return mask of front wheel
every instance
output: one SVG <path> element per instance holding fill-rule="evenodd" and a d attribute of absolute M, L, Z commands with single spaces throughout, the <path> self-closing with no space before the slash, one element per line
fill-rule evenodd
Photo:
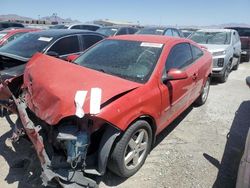
<path fill-rule="evenodd" d="M 219 78 L 221 83 L 225 83 L 227 80 L 231 70 L 231 64 L 232 63 L 228 64 L 222 76 L 222 77 Z"/>
<path fill-rule="evenodd" d="M 241 60 L 240 56 L 237 61 L 236 65 L 233 66 L 232 70 L 238 70 L 239 65 L 241 61 Z"/>
<path fill-rule="evenodd" d="M 147 156 L 150 150 L 152 141 L 152 131 L 150 126 L 147 122 L 143 120 L 139 120 L 134 123 L 129 127 L 115 146 L 113 151 L 110 157 L 110 160 L 108 166 L 109 169 L 116 174 L 122 177 L 129 177 L 135 174 L 141 167 L 144 163 Z"/>
<path fill-rule="evenodd" d="M 207 100 L 210 88 L 210 77 L 208 77 L 202 89 L 200 96 L 196 99 L 195 104 L 195 105 L 199 106 L 203 105 L 206 101 Z"/>

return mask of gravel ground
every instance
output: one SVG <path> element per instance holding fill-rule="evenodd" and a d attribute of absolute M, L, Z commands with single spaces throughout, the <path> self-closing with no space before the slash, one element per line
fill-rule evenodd
<path fill-rule="evenodd" d="M 223 84 L 218 84 L 215 79 L 211 85 L 209 97 L 207 103 L 201 107 L 190 107 L 175 121 L 158 136 L 156 146 L 151 152 L 142 168 L 133 177 L 126 179 L 119 178 L 109 172 L 105 176 L 98 179 L 100 188 L 112 187 L 127 188 L 135 187 L 142 188 L 152 187 L 167 188 L 176 187 L 180 188 L 195 187 L 223 187 L 227 188 L 234 187 L 237 176 L 237 170 L 244 146 L 247 132 L 250 125 L 250 90 L 245 83 L 245 78 L 250 75 L 250 63 L 242 63 L 237 71 L 231 73 L 227 82 Z M 0 120 L 1 127 L 0 132 L 0 188 L 24 188 L 33 186 L 38 187 L 40 183 L 36 175 L 40 172 L 36 160 L 29 160 L 35 158 L 33 148 L 23 140 L 13 145 L 7 138 L 11 135 L 9 123 L 3 117 Z M 30 162 L 36 167 L 32 172 L 28 171 Z"/>

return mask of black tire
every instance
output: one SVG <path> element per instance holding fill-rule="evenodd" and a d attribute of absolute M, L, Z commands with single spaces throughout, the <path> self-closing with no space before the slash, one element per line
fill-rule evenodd
<path fill-rule="evenodd" d="M 249 62 L 250 58 L 250 54 L 247 54 L 245 60 L 247 62 Z"/>
<path fill-rule="evenodd" d="M 233 66 L 232 70 L 238 70 L 239 65 L 241 61 L 241 58 L 239 57 L 236 65 Z"/>
<path fill-rule="evenodd" d="M 129 127 L 122 136 L 121 138 L 116 144 L 110 157 L 109 164 L 108 162 L 108 167 L 111 171 L 119 176 L 127 178 L 135 174 L 141 167 L 144 163 L 147 156 L 150 150 L 152 142 L 152 131 L 150 126 L 149 123 L 143 120 L 138 120 Z M 139 160 L 140 158 L 140 163 L 138 160 L 138 164 L 133 168 L 133 166 L 130 170 L 125 163 L 125 154 L 126 156 L 128 149 L 129 151 L 129 142 L 132 140 L 140 138 L 136 135 L 138 131 L 140 135 L 140 131 L 141 131 L 146 135 L 142 135 L 144 140 L 144 136 L 148 136 L 148 143 L 145 147 L 146 149 L 142 151 L 141 155 L 142 156 L 137 159 Z M 130 150 L 130 152 L 128 152 L 128 154 L 135 151 L 135 148 L 134 150 Z M 136 156 L 138 153 L 138 157 L 140 155 L 140 154 L 141 153 L 136 151 Z M 134 163 L 134 157 L 131 162 Z M 138 150 L 140 149 L 139 147 Z"/>
<path fill-rule="evenodd" d="M 207 100 L 210 88 L 210 84 L 211 80 L 210 77 L 208 77 L 202 89 L 202 91 L 200 95 L 196 100 L 194 103 L 195 106 L 200 106 L 204 104 L 205 104 L 205 103 Z"/>
<path fill-rule="evenodd" d="M 221 83 L 225 83 L 228 79 L 229 73 L 230 75 L 231 68 L 231 64 L 232 62 L 228 64 L 227 67 L 224 72 L 222 76 L 222 77 L 219 78 L 219 79 Z"/>

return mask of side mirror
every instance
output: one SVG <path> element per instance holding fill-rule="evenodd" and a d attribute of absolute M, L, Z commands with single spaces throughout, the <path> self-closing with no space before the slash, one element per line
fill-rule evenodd
<path fill-rule="evenodd" d="M 48 51 L 46 54 L 53 57 L 59 58 L 59 54 L 56 52 L 52 51 Z"/>
<path fill-rule="evenodd" d="M 79 54 L 72 54 L 74 55 L 69 55 L 66 57 L 66 61 L 72 62 L 80 56 Z"/>
<path fill-rule="evenodd" d="M 179 69 L 170 69 L 167 73 L 167 75 L 165 79 L 163 81 L 165 82 L 171 80 L 179 80 L 186 79 L 188 77 L 186 72 Z"/>

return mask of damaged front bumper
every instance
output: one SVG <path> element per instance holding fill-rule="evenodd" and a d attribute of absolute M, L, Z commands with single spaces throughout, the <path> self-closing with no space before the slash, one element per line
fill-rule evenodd
<path fill-rule="evenodd" d="M 112 146 L 116 138 L 121 132 L 117 129 L 111 126 L 103 135 L 98 149 L 97 164 L 95 170 L 91 169 L 85 169 L 86 165 L 86 157 L 88 141 L 88 138 L 86 134 L 81 134 L 77 136 L 68 134 L 64 131 L 59 133 L 56 138 L 59 140 L 61 139 L 65 144 L 66 150 L 68 151 L 67 156 L 67 160 L 59 165 L 54 165 L 56 160 L 50 157 L 46 149 L 46 142 L 40 132 L 43 127 L 39 125 L 35 125 L 28 115 L 26 103 L 22 100 L 13 96 L 18 112 L 20 118 L 24 129 L 27 135 L 33 144 L 36 151 L 41 164 L 42 169 L 42 173 L 41 177 L 45 186 L 52 184 L 50 183 L 55 181 L 63 187 L 97 187 L 97 183 L 92 179 L 86 177 L 86 173 L 98 175 L 103 175 L 105 172 L 109 154 Z M 79 159 L 79 150 L 81 150 L 80 153 L 83 157 Z M 77 150 L 74 150 L 74 146 L 79 146 Z M 82 162 L 79 168 L 78 162 Z M 70 163 L 72 165 L 66 165 Z"/>

